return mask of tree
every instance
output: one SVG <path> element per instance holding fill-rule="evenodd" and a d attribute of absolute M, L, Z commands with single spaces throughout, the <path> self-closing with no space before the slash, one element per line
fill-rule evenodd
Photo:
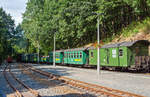
<path fill-rule="evenodd" d="M 6 13 L 1 7 L 0 10 L 0 64 L 2 61 L 3 60 L 9 55 L 11 55 L 12 51 L 11 53 L 12 48 L 11 44 L 12 38 L 15 32 L 14 26 L 15 28 L 14 19 L 13 21 L 11 17 L 8 13 L 7 15 Z"/>
<path fill-rule="evenodd" d="M 24 53 L 26 53 L 27 49 L 27 40 L 24 36 L 24 32 L 20 24 L 16 27 L 15 32 L 15 34 L 13 38 L 12 45 L 13 43 L 14 55 Z"/>
<path fill-rule="evenodd" d="M 148 0 L 132 0 L 134 1 L 128 0 L 29 0 L 27 4 L 27 6 L 23 19 L 22 27 L 25 32 L 25 35 L 27 39 L 28 39 L 31 46 L 30 45 L 31 48 L 32 44 L 34 49 L 39 50 L 36 48 L 40 46 L 41 52 L 42 53 L 46 53 L 46 54 L 53 49 L 53 38 L 55 33 L 56 35 L 56 49 L 64 49 L 69 48 L 80 47 L 88 43 L 97 41 L 96 40 L 96 35 L 97 37 L 96 30 L 97 32 L 96 25 L 97 21 L 96 23 L 97 16 L 91 14 L 94 12 L 103 13 L 104 13 L 104 15 L 100 17 L 101 23 L 100 25 L 101 39 L 104 39 L 109 38 L 115 35 L 121 34 L 120 31 L 124 28 L 126 27 L 134 21 L 139 21 L 145 18 L 150 15 L 150 1 Z M 31 52 L 33 51 L 34 52 L 36 50 L 32 50 Z"/>

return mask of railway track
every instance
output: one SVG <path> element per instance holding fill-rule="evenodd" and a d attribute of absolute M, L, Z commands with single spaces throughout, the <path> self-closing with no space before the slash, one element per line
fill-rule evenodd
<path fill-rule="evenodd" d="M 131 93 L 118 90 L 105 87 L 97 85 L 84 82 L 77 80 L 76 80 L 69 78 L 61 76 L 51 73 L 43 71 L 39 69 L 37 69 L 32 66 L 25 64 L 27 65 L 23 65 L 29 68 L 31 70 L 40 74 L 48 77 L 54 80 L 58 80 L 64 83 L 71 85 L 71 86 L 86 90 L 86 91 L 93 92 L 100 95 L 110 97 L 145 97 L 143 96 Z"/>
<path fill-rule="evenodd" d="M 23 71 L 21 72 L 27 75 L 31 78 L 42 84 L 47 86 L 48 91 L 51 91 L 51 94 L 46 94 L 47 97 L 51 96 L 55 96 L 54 97 L 58 95 L 62 95 L 64 97 L 99 97 L 99 95 L 94 96 L 96 95 L 92 93 L 90 93 L 88 92 L 82 89 L 82 90 L 71 86 L 65 83 L 61 82 L 58 80 L 54 80 L 38 73 L 37 73 L 22 65 L 20 65 L 17 67 Z"/>
<path fill-rule="evenodd" d="M 6 66 L 3 72 L 4 76 L 4 77 L 11 88 L 16 92 L 16 96 L 19 97 L 23 97 L 21 93 L 12 85 L 7 76 L 6 73 L 7 66 Z"/>
<path fill-rule="evenodd" d="M 41 97 L 37 91 L 32 89 L 25 84 L 20 80 L 12 73 L 10 69 L 11 69 L 9 65 L 9 69 L 8 66 L 6 66 L 3 72 L 4 76 L 4 77 L 9 85 L 16 93 L 17 94 L 13 97 L 31 97 L 32 94 L 33 96 L 34 97 Z M 30 95 L 27 93 L 23 93 L 18 90 L 14 85 L 14 83 L 12 83 L 8 77 L 8 73 L 5 72 L 7 72 L 6 70 L 7 68 L 9 73 L 13 79 L 14 81 L 15 79 L 15 83 L 18 83 L 18 87 L 20 85 L 28 90 L 31 94 Z"/>

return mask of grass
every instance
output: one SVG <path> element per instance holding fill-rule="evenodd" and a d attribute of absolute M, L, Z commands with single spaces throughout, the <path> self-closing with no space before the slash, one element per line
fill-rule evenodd
<path fill-rule="evenodd" d="M 116 39 L 120 40 L 122 38 L 127 38 L 137 34 L 138 33 L 143 32 L 147 34 L 150 34 L 150 17 L 147 18 L 142 21 L 134 22 L 132 23 L 128 26 L 123 29 L 121 29 L 123 30 L 117 33 L 119 34 L 115 35 L 114 35 L 106 39 L 104 39 L 104 44 L 106 44 L 113 41 L 114 39 L 118 40 Z"/>
<path fill-rule="evenodd" d="M 142 31 L 142 32 L 147 33 L 150 31 L 150 18 L 146 18 L 145 20 L 137 22 L 134 22 L 127 27 L 122 30 L 121 32 L 123 36 L 124 37 L 128 37 L 132 35 L 136 34 Z"/>

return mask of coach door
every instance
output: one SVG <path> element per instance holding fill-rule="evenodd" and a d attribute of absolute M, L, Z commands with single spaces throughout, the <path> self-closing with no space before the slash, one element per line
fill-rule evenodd
<path fill-rule="evenodd" d="M 109 59 L 109 66 L 118 66 L 119 65 L 118 62 L 119 61 L 118 58 L 118 48 L 109 48 L 110 52 L 109 56 L 110 54 Z"/>
<path fill-rule="evenodd" d="M 127 57 L 127 47 L 119 47 L 119 66 L 124 67 L 128 65 L 127 60 L 128 60 Z"/>
<path fill-rule="evenodd" d="M 106 64 L 107 64 L 111 63 L 109 62 L 110 54 L 109 49 L 106 49 Z"/>

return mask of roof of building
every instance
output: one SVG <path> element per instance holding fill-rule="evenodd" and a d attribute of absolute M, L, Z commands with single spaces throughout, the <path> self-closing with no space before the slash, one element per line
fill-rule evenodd
<path fill-rule="evenodd" d="M 112 44 L 108 44 L 101 47 L 104 48 L 111 48 L 124 46 L 128 47 L 132 46 L 136 43 L 139 42 L 144 43 L 148 45 L 150 44 L 150 42 L 147 40 L 135 40 L 137 41 L 125 42 L 118 43 Z"/>
<path fill-rule="evenodd" d="M 87 49 L 90 50 L 88 49 L 92 50 L 97 48 L 96 47 L 92 46 Z"/>
<path fill-rule="evenodd" d="M 63 50 L 57 50 L 54 52 L 63 52 L 65 50 L 61 49 Z"/>
<path fill-rule="evenodd" d="M 79 48 L 67 49 L 63 51 L 80 51 L 78 50 L 83 51 L 88 49 L 88 47 L 87 47 L 81 47 L 83 48 Z"/>

